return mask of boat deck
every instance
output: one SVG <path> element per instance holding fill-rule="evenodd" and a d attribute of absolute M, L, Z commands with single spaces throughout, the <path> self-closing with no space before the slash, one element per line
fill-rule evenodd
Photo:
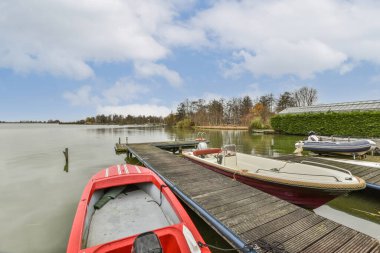
<path fill-rule="evenodd" d="M 309 161 L 319 163 L 323 166 L 324 165 L 330 165 L 339 167 L 345 169 L 349 170 L 353 175 L 360 177 L 366 181 L 367 187 L 377 189 L 375 190 L 380 190 L 380 168 L 373 167 L 360 164 L 347 163 L 343 161 L 339 161 L 335 159 L 311 156 L 298 156 L 291 155 L 287 156 L 282 156 L 275 159 L 288 161 L 295 162 Z"/>
<path fill-rule="evenodd" d="M 167 219 L 163 211 L 153 200 L 149 194 L 139 188 L 125 193 L 121 193 L 114 199 L 112 199 L 100 209 L 96 210 L 92 217 L 87 243 L 87 247 L 90 247 L 118 239 L 142 233 L 146 231 L 151 231 L 163 227 L 171 225 L 171 224 Z"/>
<path fill-rule="evenodd" d="M 251 187 L 195 164 L 183 158 L 176 156 L 149 144 L 127 144 L 128 151 L 135 156 L 147 167 L 158 173 L 164 180 L 169 181 L 174 192 L 224 238 L 236 247 L 236 241 L 231 241 L 232 237 L 245 244 L 254 243 L 257 252 L 274 252 L 280 243 L 288 253 L 299 252 L 322 252 L 326 253 L 335 252 L 366 252 L 370 253 L 380 252 L 380 244 L 376 239 L 317 215 L 311 211 L 304 209 Z M 214 219 L 218 223 L 213 223 Z"/>

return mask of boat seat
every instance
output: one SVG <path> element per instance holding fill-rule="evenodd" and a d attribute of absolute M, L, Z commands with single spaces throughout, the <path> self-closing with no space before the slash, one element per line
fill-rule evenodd
<path fill-rule="evenodd" d="M 103 207 L 109 200 L 114 199 L 126 189 L 126 186 L 117 186 L 119 187 L 114 187 L 110 189 L 104 194 L 102 198 L 101 198 L 95 203 L 94 207 L 95 209 L 99 209 Z"/>

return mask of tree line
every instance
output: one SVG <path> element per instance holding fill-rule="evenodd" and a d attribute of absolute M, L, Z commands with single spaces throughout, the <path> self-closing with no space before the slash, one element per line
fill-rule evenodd
<path fill-rule="evenodd" d="M 289 107 L 309 106 L 314 104 L 318 98 L 316 89 L 305 86 L 292 92 L 286 91 L 276 97 L 271 93 L 258 97 L 253 100 L 250 96 L 236 97 L 229 99 L 214 99 L 207 102 L 204 99 L 192 100 L 187 99 L 179 104 L 175 113 L 170 113 L 167 117 L 146 116 L 142 115 L 138 116 L 126 115 L 105 115 L 103 114 L 73 122 L 60 122 L 59 120 L 39 121 L 20 121 L 20 123 L 33 123 L 88 124 L 116 124 L 120 125 L 137 124 L 162 124 L 182 126 L 186 127 L 194 125 L 230 125 L 249 126 L 255 119 L 259 124 L 268 125 L 270 118 L 275 114 Z"/>
<path fill-rule="evenodd" d="M 85 119 L 74 122 L 77 124 L 108 124 L 127 125 L 131 125 L 152 124 L 161 124 L 164 122 L 163 117 L 150 116 L 146 116 L 142 115 L 138 116 L 126 115 L 127 116 L 114 114 L 112 115 L 106 115 L 102 114 L 94 117 L 88 117 Z"/>
<path fill-rule="evenodd" d="M 178 105 L 176 113 L 172 113 L 164 119 L 165 123 L 169 125 L 174 125 L 179 124 L 184 126 L 199 125 L 249 125 L 254 118 L 259 119 L 263 124 L 267 124 L 271 116 L 289 107 L 309 106 L 314 104 L 317 100 L 317 90 L 309 87 L 304 87 L 291 92 L 287 91 L 282 93 L 276 98 L 272 93 L 261 96 L 253 100 L 250 96 L 238 97 L 232 98 L 227 100 L 222 98 L 220 99 L 214 99 L 207 102 L 204 99 L 192 100 L 187 99 Z"/>

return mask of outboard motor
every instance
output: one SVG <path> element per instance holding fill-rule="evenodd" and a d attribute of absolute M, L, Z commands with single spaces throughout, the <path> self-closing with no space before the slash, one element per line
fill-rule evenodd
<path fill-rule="evenodd" d="M 157 236 L 154 232 L 147 232 L 137 236 L 133 244 L 132 251 L 131 253 L 163 253 L 162 247 L 158 237 Z"/>
<path fill-rule="evenodd" d="M 206 142 L 200 142 L 199 144 L 198 142 L 197 149 L 199 150 L 203 150 L 208 148 L 208 146 Z"/>

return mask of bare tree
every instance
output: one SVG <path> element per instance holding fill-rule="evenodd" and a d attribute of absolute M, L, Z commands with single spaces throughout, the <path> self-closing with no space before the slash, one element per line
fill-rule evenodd
<path fill-rule="evenodd" d="M 317 90 L 313 88 L 305 86 L 294 92 L 293 96 L 295 101 L 296 106 L 309 106 L 314 104 L 317 100 Z"/>

